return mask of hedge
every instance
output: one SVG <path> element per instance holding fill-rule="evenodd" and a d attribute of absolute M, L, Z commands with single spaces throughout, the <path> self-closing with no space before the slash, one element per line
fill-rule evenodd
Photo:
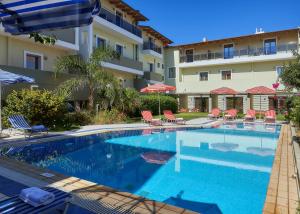
<path fill-rule="evenodd" d="M 141 110 L 150 110 L 154 116 L 159 114 L 159 101 L 160 98 L 161 113 L 163 113 L 163 110 L 170 110 L 174 113 L 177 113 L 178 109 L 178 105 L 177 100 L 173 97 L 166 95 L 159 94 L 159 98 L 158 100 L 158 95 L 156 94 L 153 94 L 149 95 L 142 95 L 141 98 Z"/>

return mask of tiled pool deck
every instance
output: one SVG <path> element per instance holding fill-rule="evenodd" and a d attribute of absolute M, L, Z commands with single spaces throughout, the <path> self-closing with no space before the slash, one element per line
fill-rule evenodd
<path fill-rule="evenodd" d="M 104 206 L 116 208 L 121 208 L 124 210 L 130 210 L 134 212 L 143 214 L 148 213 L 155 213 L 162 214 L 166 213 L 171 214 L 182 213 L 180 214 L 195 213 L 194 212 L 162 203 L 150 200 L 131 194 L 132 193 L 121 192 L 105 186 L 100 185 L 74 177 L 70 177 L 45 169 L 38 168 L 31 165 L 4 157 L 0 157 L 0 166 L 15 172 L 20 173 L 27 177 L 22 179 L 24 184 L 26 179 L 26 178 L 35 180 L 48 185 L 68 192 L 73 192 L 75 203 L 85 208 L 95 212 Z M 293 147 L 291 143 L 291 131 L 289 125 L 283 125 L 278 143 L 271 176 L 264 208 L 263 213 L 267 214 L 272 213 L 296 213 L 296 209 L 298 205 L 299 195 L 299 187 L 298 180 L 294 176 L 296 173 L 295 161 Z M 53 178 L 48 178 L 41 176 L 41 173 L 49 172 L 55 175 Z M 0 201 L 6 197 L 0 194 Z"/>

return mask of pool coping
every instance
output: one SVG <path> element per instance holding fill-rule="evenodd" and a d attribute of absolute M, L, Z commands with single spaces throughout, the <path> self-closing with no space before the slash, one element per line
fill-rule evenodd
<path fill-rule="evenodd" d="M 8 169 L 27 176 L 47 183 L 51 186 L 68 192 L 72 192 L 77 198 L 89 198 L 89 200 L 99 204 L 110 204 L 110 206 L 121 206 L 125 208 L 132 209 L 132 211 L 139 213 L 157 213 L 161 214 L 166 213 L 182 213 L 186 214 L 195 212 L 188 210 L 141 197 L 130 193 L 117 191 L 111 188 L 78 178 L 68 176 L 46 169 L 36 167 L 29 164 L 5 157 L 0 157 L 0 165 Z M 288 138 L 284 140 L 284 136 L 289 137 L 288 131 L 289 125 L 282 125 L 275 156 L 271 175 L 263 211 L 264 214 L 274 213 L 278 210 L 282 213 L 289 213 L 285 210 L 295 211 L 295 200 L 291 198 L 291 203 L 286 203 L 287 207 L 282 206 L 282 195 L 276 193 L 280 193 L 279 184 L 282 184 L 279 180 L 286 177 L 280 176 L 280 171 L 284 174 L 284 170 L 278 170 L 279 164 L 285 153 L 282 153 L 282 145 L 291 145 L 287 142 Z M 75 133 L 68 135 L 59 136 L 43 139 L 39 139 L 36 141 L 28 141 L 24 143 L 35 144 L 57 140 L 94 134 L 112 132 L 118 130 L 112 129 L 110 130 L 96 130 L 79 133 Z M 120 131 L 168 128 L 197 127 L 205 127 L 202 125 L 188 125 L 180 126 L 176 126 L 148 127 L 119 129 Z M 50 173 L 56 176 L 51 178 L 47 178 L 41 175 L 43 173 Z M 297 182 L 297 204 L 298 206 L 299 194 L 299 185 Z M 219 121 L 213 121 L 210 126 L 221 123 Z M 291 192 L 291 197 L 293 196 L 294 192 Z M 276 185 L 277 191 L 274 190 Z M 82 207 L 87 209 L 90 207 Z M 13 142 L 14 145 L 17 142 Z"/>
<path fill-rule="evenodd" d="M 292 131 L 290 125 L 283 125 L 280 134 L 275 155 L 271 173 L 265 202 L 263 210 L 263 214 L 280 213 L 295 213 L 298 206 L 299 198 L 299 180 L 297 170 L 295 154 L 295 149 L 292 140 Z"/>

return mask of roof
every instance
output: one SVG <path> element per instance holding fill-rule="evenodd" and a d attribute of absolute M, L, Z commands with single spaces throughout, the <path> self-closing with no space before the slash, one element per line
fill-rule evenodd
<path fill-rule="evenodd" d="M 223 87 L 210 91 L 211 94 L 222 94 L 220 95 L 230 94 L 234 95 L 238 93 L 238 92 L 233 89 L 226 87 Z"/>
<path fill-rule="evenodd" d="M 148 21 L 149 19 L 142 14 L 139 10 L 136 10 L 126 3 L 124 1 L 120 0 L 109 0 L 110 3 L 114 5 L 118 8 L 130 15 L 133 16 L 136 21 Z"/>
<path fill-rule="evenodd" d="M 247 93 L 252 94 L 275 94 L 275 90 L 268 88 L 264 86 L 259 86 L 257 87 L 256 87 L 246 90 Z"/>
<path fill-rule="evenodd" d="M 139 27 L 141 30 L 146 32 L 153 36 L 157 39 L 161 40 L 164 44 L 165 46 L 173 43 L 173 41 L 172 41 L 157 31 L 153 28 L 149 26 L 147 26 L 139 25 Z"/>
<path fill-rule="evenodd" d="M 292 29 L 282 30 L 278 31 L 268 32 L 263 33 L 246 35 L 235 37 L 231 37 L 222 39 L 212 40 L 208 40 L 204 42 L 200 42 L 194 43 L 184 44 L 180 45 L 170 46 L 170 48 L 176 47 L 181 48 L 187 48 L 197 46 L 204 46 L 210 44 L 227 43 L 242 40 L 240 39 L 245 39 L 262 38 L 276 36 L 279 34 L 284 34 L 291 33 L 295 32 L 296 34 L 299 30 L 299 28 L 294 28 Z"/>

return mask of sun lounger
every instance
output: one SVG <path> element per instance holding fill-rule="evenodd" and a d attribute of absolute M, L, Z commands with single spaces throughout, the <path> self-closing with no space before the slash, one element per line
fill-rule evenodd
<path fill-rule="evenodd" d="M 208 118 L 212 119 L 216 119 L 220 117 L 220 114 L 221 112 L 219 108 L 216 108 L 212 109 L 212 110 L 210 114 L 208 114 Z"/>
<path fill-rule="evenodd" d="M 151 124 L 149 125 L 160 126 L 162 125 L 162 121 L 159 119 L 154 119 L 152 115 L 151 111 L 145 110 L 147 111 L 143 111 L 141 112 L 142 118 L 142 120 L 146 123 Z"/>
<path fill-rule="evenodd" d="M 168 110 L 166 110 L 162 113 L 164 113 L 164 117 L 165 117 L 167 122 L 169 122 L 179 124 L 184 124 L 187 122 L 182 118 L 176 118 L 174 114 L 173 115 L 172 111 Z"/>
<path fill-rule="evenodd" d="M 256 118 L 256 111 L 252 109 L 248 109 L 250 110 L 247 110 L 247 113 L 244 117 L 244 121 L 254 121 Z"/>
<path fill-rule="evenodd" d="M 71 197 L 70 194 L 67 193 L 57 189 L 48 187 L 43 189 L 44 190 L 48 192 L 54 194 L 55 198 L 50 204 L 44 205 L 37 207 L 35 207 L 27 203 L 26 203 L 19 198 L 19 196 L 15 196 L 0 202 L 0 213 L 13 214 L 25 214 L 29 213 L 33 214 L 44 213 L 55 213 L 58 211 L 63 212 L 65 208 L 66 204 L 66 200 Z"/>
<path fill-rule="evenodd" d="M 275 123 L 276 119 L 276 112 L 273 110 L 268 110 L 270 111 L 266 111 L 265 114 L 265 123 Z"/>
<path fill-rule="evenodd" d="M 12 115 L 8 117 L 8 121 L 9 121 L 13 129 L 20 130 L 24 131 L 24 134 L 26 138 L 26 133 L 29 133 L 29 137 L 34 133 L 40 133 L 44 132 L 48 134 L 48 128 L 43 125 L 40 125 L 30 126 L 23 116 L 21 115 Z"/>
<path fill-rule="evenodd" d="M 237 110 L 235 109 L 231 109 L 226 111 L 225 112 L 224 119 L 229 120 L 229 119 L 233 120 L 237 118 Z"/>

